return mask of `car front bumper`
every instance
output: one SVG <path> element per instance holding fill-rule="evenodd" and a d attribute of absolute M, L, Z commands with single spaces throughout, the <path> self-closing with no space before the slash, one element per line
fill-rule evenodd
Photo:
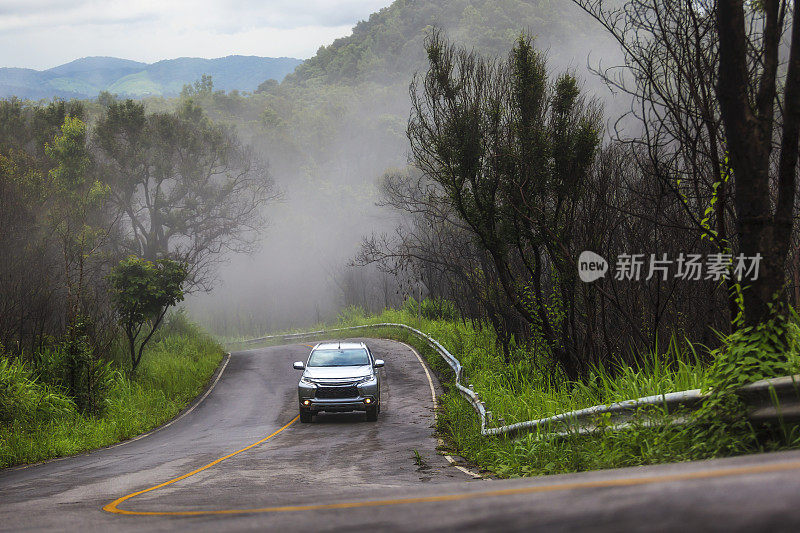
<path fill-rule="evenodd" d="M 379 391 L 377 380 L 367 382 L 357 385 L 358 395 L 345 398 L 317 398 L 316 395 L 318 386 L 308 385 L 301 382 L 298 387 L 299 408 L 304 411 L 317 412 L 323 411 L 330 412 L 339 412 L 362 411 L 378 406 L 380 402 Z"/>

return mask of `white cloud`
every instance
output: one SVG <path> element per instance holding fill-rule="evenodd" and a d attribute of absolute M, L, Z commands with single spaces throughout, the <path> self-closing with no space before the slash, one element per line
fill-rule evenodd
<path fill-rule="evenodd" d="M 174 0 L 168 2 L 152 0 L 40 0 L 34 1 L 4 0 L 0 12 L 0 66 L 47 68 L 86 56 L 113 56 L 148 62 L 183 56 L 218 57 L 234 54 L 268 56 L 311 57 L 319 47 L 347 34 L 357 21 L 390 4 L 391 0 Z"/>

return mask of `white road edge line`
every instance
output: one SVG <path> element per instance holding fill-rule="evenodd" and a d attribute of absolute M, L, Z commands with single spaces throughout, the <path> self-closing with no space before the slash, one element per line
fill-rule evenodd
<path fill-rule="evenodd" d="M 213 390 L 220 379 L 231 358 L 231 352 L 227 352 L 227 357 L 220 370 L 213 382 L 199 399 L 193 403 L 193 405 L 179 416 L 167 423 L 147 433 L 135 437 L 108 447 L 109 448 L 118 447 L 139 440 L 162 430 L 168 427 L 182 419 L 196 409 L 206 398 Z"/>
<path fill-rule="evenodd" d="M 5 471 L 21 470 L 31 467 L 77 457 L 104 450 L 120 447 L 142 439 L 160 431 L 168 427 L 182 419 L 189 414 L 203 402 L 216 386 L 228 364 L 231 358 L 231 352 L 226 352 L 226 359 L 213 382 L 201 397 L 193 403 L 191 407 L 178 416 L 167 423 L 156 428 L 148 432 L 118 443 L 104 447 L 86 451 L 78 454 L 55 458 L 43 461 L 9 468 Z"/>
<path fill-rule="evenodd" d="M 402 344 L 412 351 L 424 370 L 430 389 L 434 411 L 434 416 L 438 418 L 438 402 L 434 385 L 427 366 L 416 349 L 406 343 L 400 342 Z M 447 454 L 443 454 L 446 460 L 457 469 L 470 476 L 476 479 L 483 479 L 483 476 L 457 464 L 453 457 Z M 442 439 L 437 437 L 439 446 L 443 446 L 444 443 Z"/>

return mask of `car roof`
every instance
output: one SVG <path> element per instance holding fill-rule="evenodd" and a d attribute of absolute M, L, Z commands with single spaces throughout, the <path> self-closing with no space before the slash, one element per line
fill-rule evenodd
<path fill-rule="evenodd" d="M 366 349 L 366 345 L 362 342 L 328 342 L 324 343 L 320 343 L 315 346 L 313 350 L 324 349 L 328 350 L 347 349 L 360 349 L 358 348 Z"/>

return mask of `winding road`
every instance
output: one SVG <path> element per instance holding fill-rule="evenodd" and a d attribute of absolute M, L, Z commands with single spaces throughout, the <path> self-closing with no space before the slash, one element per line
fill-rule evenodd
<path fill-rule="evenodd" d="M 383 377 L 383 408 L 377 423 L 366 422 L 362 413 L 319 415 L 311 425 L 297 422 L 296 385 L 299 374 L 290 364 L 307 356 L 308 345 L 279 346 L 233 353 L 210 394 L 184 417 L 143 438 L 75 457 L 0 472 L 0 530 L 166 531 L 177 530 L 208 531 L 270 530 L 281 531 L 448 530 L 547 531 L 800 531 L 800 452 L 794 451 L 718 460 L 511 480 L 477 480 L 435 450 L 433 392 L 439 390 L 419 358 L 406 344 L 365 338 L 376 358 L 386 359 Z"/>

